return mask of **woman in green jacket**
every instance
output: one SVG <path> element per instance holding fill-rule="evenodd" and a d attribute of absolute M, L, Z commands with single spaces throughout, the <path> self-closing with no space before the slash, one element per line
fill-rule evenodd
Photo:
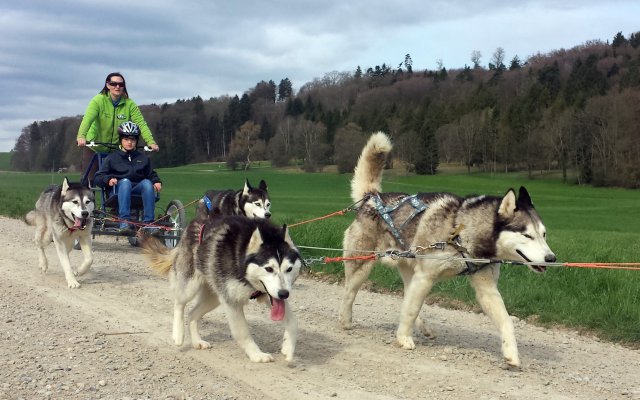
<path fill-rule="evenodd" d="M 124 77 L 118 72 L 108 74 L 103 89 L 90 102 L 86 110 L 77 135 L 77 145 L 83 147 L 82 164 L 81 168 L 83 172 L 91 162 L 94 152 L 104 153 L 112 151 L 113 149 L 100 146 L 89 148 L 85 147 L 88 141 L 92 141 L 108 143 L 119 144 L 118 128 L 123 122 L 131 121 L 137 124 L 141 131 L 141 135 L 147 145 L 155 151 L 160 151 L 146 122 L 136 103 L 129 98 Z M 95 162 L 88 174 L 88 179 L 92 182 L 98 166 Z"/>

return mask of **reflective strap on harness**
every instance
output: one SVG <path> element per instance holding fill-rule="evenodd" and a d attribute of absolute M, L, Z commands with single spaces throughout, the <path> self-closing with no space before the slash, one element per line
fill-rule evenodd
<path fill-rule="evenodd" d="M 401 236 L 400 230 L 404 228 L 406 224 L 410 222 L 415 216 L 422 212 L 427 208 L 426 204 L 417 198 L 417 195 L 406 196 L 396 203 L 392 205 L 386 206 L 378 194 L 370 196 L 374 202 L 376 210 L 389 227 L 392 234 L 400 244 L 404 247 L 406 246 Z M 390 214 L 393 212 L 406 202 L 410 202 L 414 210 L 411 214 L 397 229 Z"/>

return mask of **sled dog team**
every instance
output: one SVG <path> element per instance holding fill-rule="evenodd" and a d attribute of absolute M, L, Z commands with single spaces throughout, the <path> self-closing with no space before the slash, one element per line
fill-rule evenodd
<path fill-rule="evenodd" d="M 475 292 L 478 303 L 497 328 L 501 339 L 503 356 L 508 366 L 519 367 L 520 363 L 513 325 L 497 287 L 500 270 L 500 262 L 476 264 L 466 260 L 510 260 L 524 262 L 535 272 L 545 272 L 544 264 L 557 260 L 546 242 L 546 230 L 526 189 L 508 190 L 504 196 L 479 195 L 460 197 L 450 193 L 388 193 L 382 191 L 383 168 L 393 145 L 386 134 L 379 132 L 371 135 L 358 160 L 351 183 L 351 199 L 359 205 L 355 219 L 344 233 L 343 245 L 345 258 L 358 254 L 356 250 L 380 252 L 422 249 L 416 258 L 382 257 L 378 261 L 398 270 L 405 286 L 396 335 L 398 344 L 405 349 L 414 349 L 413 330 L 428 337 L 435 336 L 427 322 L 419 316 L 426 296 L 437 281 L 466 274 Z M 297 337 L 297 321 L 287 302 L 303 262 L 286 226 L 277 226 L 269 221 L 271 204 L 266 183 L 262 180 L 256 189 L 247 180 L 241 190 L 207 191 L 198 204 L 195 217 L 188 225 L 175 249 L 167 249 L 156 238 L 148 237 L 142 242 L 143 251 L 151 269 L 169 278 L 174 298 L 173 341 L 182 346 L 185 333 L 184 309 L 188 302 L 195 300 L 186 319 L 192 346 L 197 349 L 207 349 L 211 345 L 202 339 L 198 329 L 199 321 L 205 314 L 219 306 L 223 307 L 233 337 L 252 362 L 273 362 L 273 355 L 262 352 L 251 336 L 243 309 L 251 298 L 270 306 L 270 318 L 275 321 L 284 321 L 284 333 L 281 351 L 287 361 L 293 360 Z M 69 288 L 80 287 L 75 277 L 87 272 L 92 262 L 91 233 L 94 196 L 90 188 L 65 180 L 62 185 L 49 187 L 41 195 L 34 210 L 25 215 L 26 222 L 36 226 L 35 242 L 39 250 L 39 266 L 45 272 L 48 264 L 43 248 L 53 240 Z M 344 329 L 352 328 L 352 310 L 355 297 L 376 263 L 372 260 L 351 260 L 344 261 L 345 289 L 339 313 L 339 322 Z M 75 240 L 79 241 L 85 259 L 76 271 L 70 266 L 69 255 Z"/>

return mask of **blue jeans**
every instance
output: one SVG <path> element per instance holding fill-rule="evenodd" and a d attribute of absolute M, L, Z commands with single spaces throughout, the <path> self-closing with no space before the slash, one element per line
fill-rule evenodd
<path fill-rule="evenodd" d="M 154 221 L 155 199 L 155 193 L 153 185 L 149 179 L 145 179 L 137 183 L 133 183 L 128 179 L 120 179 L 115 187 L 115 193 L 118 197 L 119 213 L 119 219 L 130 221 L 131 219 L 130 211 L 131 205 L 131 195 L 140 195 L 143 203 L 143 222 L 150 223 Z"/>

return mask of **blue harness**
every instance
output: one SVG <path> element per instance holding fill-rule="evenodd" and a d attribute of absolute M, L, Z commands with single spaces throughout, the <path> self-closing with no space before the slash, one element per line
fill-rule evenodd
<path fill-rule="evenodd" d="M 202 198 L 208 210 L 211 211 L 212 207 L 212 203 L 210 199 L 205 195 L 204 194 L 203 198 Z"/>
<path fill-rule="evenodd" d="M 381 199 L 379 194 L 371 195 L 375 205 L 376 210 L 389 227 L 390 231 L 403 248 L 407 247 L 401 235 L 401 231 L 405 226 L 408 223 L 417 215 L 427 209 L 427 205 L 416 197 L 417 195 L 406 196 L 396 203 L 391 205 L 385 205 Z M 406 202 L 409 202 L 414 209 L 411 215 L 398 227 L 395 226 L 391 214 Z"/>

